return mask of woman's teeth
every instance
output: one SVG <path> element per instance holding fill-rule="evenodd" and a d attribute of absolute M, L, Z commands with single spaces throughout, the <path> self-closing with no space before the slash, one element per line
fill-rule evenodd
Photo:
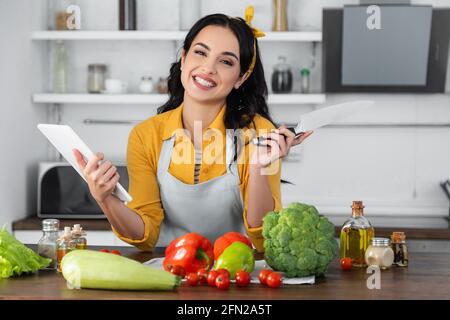
<path fill-rule="evenodd" d="M 215 84 L 203 79 L 199 77 L 194 77 L 194 80 L 200 84 L 207 87 L 214 87 L 215 85 Z"/>

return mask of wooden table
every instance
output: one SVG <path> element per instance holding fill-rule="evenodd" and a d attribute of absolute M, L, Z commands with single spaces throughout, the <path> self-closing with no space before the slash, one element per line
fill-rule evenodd
<path fill-rule="evenodd" d="M 424 253 L 418 253 L 410 255 L 410 265 L 406 268 L 394 267 L 381 272 L 381 289 L 368 290 L 366 282 L 371 274 L 367 274 L 365 269 L 354 269 L 350 271 L 341 271 L 337 259 L 331 263 L 326 278 L 316 280 L 316 285 L 286 285 L 282 288 L 272 289 L 256 284 L 252 284 L 246 288 L 238 288 L 234 285 L 224 291 L 208 286 L 189 287 L 184 283 L 178 290 L 170 292 L 147 292 L 115 291 L 84 289 L 80 290 L 71 290 L 66 287 L 66 283 L 61 274 L 53 271 L 40 271 L 32 275 L 27 275 L 16 278 L 0 279 L 0 299 L 80 299 L 84 300 L 101 299 L 162 299 L 166 300 L 179 299 L 198 299 L 202 300 L 209 299 L 258 300 L 297 299 L 439 299 L 450 299 L 450 254 Z M 158 249 L 153 253 L 141 252 L 134 248 L 126 247 L 115 248 L 120 250 L 124 256 L 143 262 L 163 255 L 162 249 Z M 98 250 L 98 246 L 91 249 Z M 36 246 L 30 245 L 35 250 Z"/>

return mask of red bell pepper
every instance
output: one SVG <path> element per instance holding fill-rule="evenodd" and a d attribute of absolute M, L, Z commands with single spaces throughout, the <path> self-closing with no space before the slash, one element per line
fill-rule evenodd
<path fill-rule="evenodd" d="M 163 262 L 164 269 L 170 272 L 173 266 L 177 265 L 182 267 L 185 270 L 186 274 L 195 273 L 202 268 L 210 269 L 214 263 L 213 247 L 209 239 L 196 233 L 189 233 L 172 241 L 166 249 L 165 252 L 165 258 Z"/>
<path fill-rule="evenodd" d="M 239 241 L 247 245 L 252 249 L 252 244 L 248 238 L 240 233 L 236 232 L 227 232 L 221 237 L 216 239 L 215 243 L 214 244 L 214 257 L 217 261 L 218 258 L 226 248 L 234 242 Z"/>

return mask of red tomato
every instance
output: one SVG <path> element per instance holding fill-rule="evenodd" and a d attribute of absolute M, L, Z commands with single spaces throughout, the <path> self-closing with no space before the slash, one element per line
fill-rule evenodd
<path fill-rule="evenodd" d="M 207 279 L 208 285 L 213 286 L 217 285 L 216 284 L 216 279 L 220 273 L 217 271 L 213 270 L 209 272 Z"/>
<path fill-rule="evenodd" d="M 208 271 L 204 268 L 202 268 L 198 270 L 197 273 L 199 280 L 200 283 L 203 284 L 207 283 L 208 273 Z"/>
<path fill-rule="evenodd" d="M 340 263 L 342 270 L 346 270 L 345 271 L 353 269 L 352 268 L 352 262 L 351 258 L 347 257 L 340 259 Z"/>
<path fill-rule="evenodd" d="M 183 267 L 178 265 L 173 265 L 175 266 L 170 267 L 169 271 L 173 274 L 177 275 L 183 278 L 185 277 L 185 271 Z"/>
<path fill-rule="evenodd" d="M 230 273 L 227 269 L 222 268 L 215 270 L 220 273 L 218 274 L 222 274 L 228 277 L 229 279 L 230 277 Z"/>
<path fill-rule="evenodd" d="M 111 252 L 112 254 L 121 255 L 121 252 L 118 250 L 112 250 Z"/>
<path fill-rule="evenodd" d="M 274 288 L 280 287 L 281 283 L 281 276 L 279 273 L 275 272 L 271 272 L 267 277 L 266 282 L 269 287 Z"/>
<path fill-rule="evenodd" d="M 230 286 L 230 278 L 224 274 L 219 274 L 216 279 L 215 284 L 218 289 L 225 290 L 229 288 Z"/>
<path fill-rule="evenodd" d="M 259 273 L 258 277 L 260 282 L 260 283 L 265 285 L 267 280 L 268 275 L 273 272 L 272 270 L 268 269 L 262 269 Z"/>
<path fill-rule="evenodd" d="M 101 250 L 98 251 L 101 252 L 109 253 L 109 250 L 105 249 L 101 249 Z"/>
<path fill-rule="evenodd" d="M 249 285 L 251 278 L 249 273 L 241 270 L 236 273 L 236 278 L 235 276 L 236 281 L 236 285 L 239 287 L 245 287 Z"/>
<path fill-rule="evenodd" d="M 199 282 L 199 278 L 197 274 L 198 273 L 189 273 L 186 277 L 187 281 L 190 287 L 191 286 L 197 286 Z"/>

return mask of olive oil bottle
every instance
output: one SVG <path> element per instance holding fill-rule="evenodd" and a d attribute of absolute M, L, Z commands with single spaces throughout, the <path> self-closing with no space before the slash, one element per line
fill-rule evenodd
<path fill-rule="evenodd" d="M 352 218 L 351 218 L 345 222 L 341 230 L 340 239 L 340 254 L 341 258 L 348 257 L 352 259 L 352 265 L 356 267 L 366 267 L 365 258 L 365 252 L 367 248 L 371 243 L 371 240 L 374 236 L 374 229 L 367 218 L 364 217 L 363 212 L 363 201 L 353 201 L 352 208 Z"/>

